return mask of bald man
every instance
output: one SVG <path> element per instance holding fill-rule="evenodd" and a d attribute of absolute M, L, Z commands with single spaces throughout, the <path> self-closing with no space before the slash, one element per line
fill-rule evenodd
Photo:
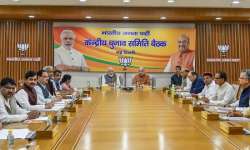
<path fill-rule="evenodd" d="M 60 47 L 55 49 L 54 62 L 56 69 L 66 71 L 88 71 L 89 69 L 86 63 L 84 56 L 78 51 L 73 48 L 75 41 L 75 35 L 73 31 L 71 30 L 66 30 L 62 31 L 60 36 L 61 40 L 61 45 Z"/>
<path fill-rule="evenodd" d="M 149 75 L 146 74 L 144 68 L 142 67 L 140 67 L 138 71 L 139 72 L 133 79 L 132 84 L 137 86 L 146 85 L 150 85 L 150 79 Z"/>
<path fill-rule="evenodd" d="M 194 70 L 195 62 L 195 55 L 194 51 L 189 49 L 190 40 L 189 37 L 183 34 L 183 35 L 180 36 L 178 40 L 178 52 L 172 55 L 171 56 L 164 70 L 164 72 L 174 72 L 176 66 L 181 66 L 181 68 L 186 68 L 191 71 Z"/>
<path fill-rule="evenodd" d="M 120 86 L 120 82 L 118 74 L 117 76 L 116 73 L 115 74 L 114 69 L 111 67 L 108 67 L 107 72 L 106 74 L 102 76 L 102 85 L 108 85 L 112 87 L 116 86 L 118 87 Z"/>

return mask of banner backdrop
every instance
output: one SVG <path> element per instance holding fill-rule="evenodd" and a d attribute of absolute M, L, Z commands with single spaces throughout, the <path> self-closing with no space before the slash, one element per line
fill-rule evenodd
<path fill-rule="evenodd" d="M 68 70 L 67 66 L 76 66 L 73 70 L 83 66 L 89 69 L 89 71 L 106 71 L 109 66 L 113 67 L 117 72 L 122 71 L 123 67 L 120 65 L 127 65 L 128 72 L 136 72 L 139 67 L 144 67 L 147 72 L 163 72 L 170 59 L 170 56 L 176 54 L 179 46 L 178 41 L 179 37 L 184 34 L 190 38 L 190 42 L 189 49 L 194 50 L 195 48 L 195 29 L 194 25 L 186 24 L 174 24 L 162 26 L 151 26 L 144 22 L 145 26 L 141 25 L 130 27 L 119 26 L 119 24 L 114 27 L 102 27 L 100 23 L 98 26 L 85 26 L 81 23 L 77 24 L 76 23 L 72 24 L 63 24 L 57 23 L 53 29 L 54 37 L 55 61 L 55 66 L 59 67 L 65 65 L 62 69 Z M 80 68 L 80 71 L 85 69 Z"/>

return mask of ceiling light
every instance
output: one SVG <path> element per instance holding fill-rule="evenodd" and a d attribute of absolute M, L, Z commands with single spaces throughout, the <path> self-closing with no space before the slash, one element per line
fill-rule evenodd
<path fill-rule="evenodd" d="M 21 0 L 12 0 L 13 2 L 17 2 Z"/>
<path fill-rule="evenodd" d="M 221 17 L 217 17 L 214 19 L 218 20 L 222 20 L 222 18 Z"/>
<path fill-rule="evenodd" d="M 175 3 L 177 1 L 175 0 L 168 0 L 168 3 Z"/>
<path fill-rule="evenodd" d="M 240 0 L 232 0 L 232 4 L 239 4 L 240 2 Z"/>
<path fill-rule="evenodd" d="M 27 16 L 32 19 L 36 17 L 32 15 L 31 15 Z"/>
<path fill-rule="evenodd" d="M 165 16 L 161 16 L 160 18 L 161 20 L 165 20 L 167 18 Z"/>
<path fill-rule="evenodd" d="M 130 3 L 132 1 L 128 0 L 123 0 L 124 3 Z"/>
<path fill-rule="evenodd" d="M 80 2 L 86 2 L 88 0 L 80 0 Z"/>
<path fill-rule="evenodd" d="M 84 18 L 88 19 L 92 19 L 92 16 L 87 16 Z"/>
<path fill-rule="evenodd" d="M 129 19 L 129 17 L 128 16 L 124 16 L 123 19 Z"/>

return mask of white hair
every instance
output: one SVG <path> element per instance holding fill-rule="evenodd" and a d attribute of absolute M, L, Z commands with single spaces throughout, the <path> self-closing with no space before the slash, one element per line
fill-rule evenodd
<path fill-rule="evenodd" d="M 75 40 L 75 33 L 71 30 L 63 30 L 60 35 L 60 38 L 63 39 L 64 35 L 67 34 L 72 34 L 72 35 Z"/>
<path fill-rule="evenodd" d="M 44 66 L 43 69 L 45 71 L 49 71 L 49 69 L 52 69 L 53 71 L 54 67 L 52 66 Z"/>

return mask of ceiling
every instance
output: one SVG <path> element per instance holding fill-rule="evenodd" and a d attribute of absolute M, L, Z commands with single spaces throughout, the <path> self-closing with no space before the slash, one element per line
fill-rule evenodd
<path fill-rule="evenodd" d="M 212 7 L 216 8 L 220 7 L 227 8 L 250 8 L 250 0 L 239 0 L 242 2 L 239 4 L 233 4 L 232 6 L 232 0 L 176 0 L 176 3 L 168 3 L 167 0 L 129 0 L 132 2 L 128 3 L 123 3 L 123 0 L 88 0 L 85 2 L 81 2 L 78 0 L 21 0 L 17 2 L 15 2 L 12 0 L 0 0 L 0 5 L 48 5 L 69 6 L 108 6 L 129 7 Z"/>

